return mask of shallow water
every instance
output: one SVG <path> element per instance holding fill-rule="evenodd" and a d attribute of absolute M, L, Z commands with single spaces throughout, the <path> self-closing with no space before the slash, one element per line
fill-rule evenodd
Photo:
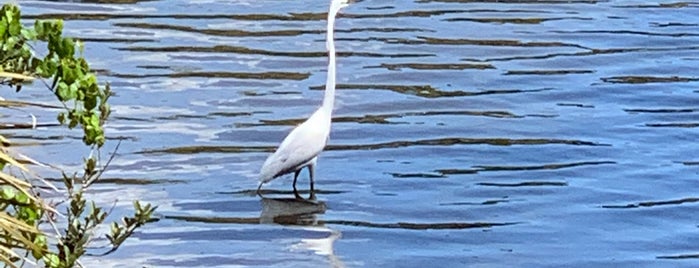
<path fill-rule="evenodd" d="M 349 6 L 337 20 L 338 90 L 330 144 L 318 160 L 316 202 L 293 201 L 289 176 L 265 186 L 265 200 L 253 195 L 260 164 L 295 124 L 309 115 L 320 103 L 325 76 L 324 32 L 327 1 L 181 1 L 20 1 L 26 18 L 63 18 L 67 34 L 85 40 L 87 57 L 117 93 L 107 131 L 111 140 L 104 155 L 122 140 L 116 159 L 93 195 L 107 205 L 118 199 L 114 214 L 125 213 L 135 197 L 158 205 L 161 219 L 140 231 L 114 255 L 84 260 L 89 266 L 136 267 L 220 267 L 243 266 L 280 267 L 461 267 L 591 267 L 596 266 L 697 267 L 699 253 L 697 220 L 698 126 L 699 2 L 595 1 L 487 1 L 427 0 L 415 1 L 367 0 Z M 29 108 L 47 125 L 35 131 L 19 130 L 4 133 L 16 141 L 29 143 L 18 150 L 44 161 L 60 156 L 64 167 L 78 167 L 84 154 L 78 134 L 53 125 L 56 112 Z M 43 88 L 34 86 L 11 98 L 48 102 L 53 98 Z M 301 188 L 308 186 L 304 171 Z"/>

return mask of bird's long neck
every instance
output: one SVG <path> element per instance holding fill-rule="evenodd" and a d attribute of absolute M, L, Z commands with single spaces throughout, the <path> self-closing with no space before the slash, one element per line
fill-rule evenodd
<path fill-rule="evenodd" d="M 329 61 L 328 60 L 327 77 L 326 84 L 325 93 L 323 101 L 321 108 L 326 110 L 330 114 L 332 113 L 333 105 L 334 105 L 336 76 L 336 55 L 334 41 L 334 31 L 335 17 L 339 11 L 340 7 L 332 5 L 328 13 L 327 27 L 326 48 L 327 48 Z"/>

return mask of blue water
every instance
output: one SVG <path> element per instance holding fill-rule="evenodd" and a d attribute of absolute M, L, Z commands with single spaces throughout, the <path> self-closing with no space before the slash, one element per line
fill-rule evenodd
<path fill-rule="evenodd" d="M 25 15 L 66 19 L 66 33 L 85 40 L 87 58 L 116 92 L 105 155 L 122 139 L 117 157 L 104 177 L 124 182 L 98 184 L 93 197 L 107 205 L 117 202 L 113 218 L 129 211 L 131 199 L 141 199 L 158 205 L 159 221 L 143 228 L 117 252 L 105 257 L 84 259 L 85 265 L 105 267 L 221 267 L 244 266 L 277 267 L 664 267 L 696 267 L 699 252 L 697 218 L 699 96 L 697 71 L 699 40 L 699 2 L 591 1 L 364 1 L 349 6 L 337 20 L 338 89 L 330 144 L 318 161 L 316 186 L 318 201 L 291 201 L 291 177 L 280 178 L 265 186 L 266 199 L 254 195 L 257 173 L 269 150 L 273 149 L 299 120 L 306 118 L 320 103 L 325 76 L 324 32 L 327 1 L 181 1 L 134 1 L 124 4 L 20 1 Z M 38 141 L 41 146 L 23 146 L 18 149 L 40 160 L 55 161 L 60 154 L 62 167 L 77 168 L 81 162 L 79 133 L 56 127 L 5 133 L 18 141 Z M 40 85 L 6 97 L 48 102 L 53 98 Z M 40 122 L 53 123 L 56 112 L 36 109 Z M 308 189 L 305 171 L 298 186 Z"/>

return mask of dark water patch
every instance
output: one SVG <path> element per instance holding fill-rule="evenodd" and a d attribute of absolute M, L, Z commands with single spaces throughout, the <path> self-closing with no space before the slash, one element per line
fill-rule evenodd
<path fill-rule="evenodd" d="M 428 3 L 432 2 L 451 3 L 494 3 L 517 4 L 562 4 L 566 5 L 575 4 L 596 4 L 602 2 L 608 2 L 604 0 L 540 0 L 418 0 L 417 3 Z"/>
<path fill-rule="evenodd" d="M 525 42 L 518 40 L 496 39 L 453 39 L 432 37 L 418 36 L 418 39 L 396 38 L 375 37 L 355 38 L 335 38 L 339 41 L 358 42 L 363 42 L 376 41 L 391 44 L 418 45 L 465 45 L 482 46 L 505 47 L 572 47 L 585 49 L 589 49 L 589 48 L 574 44 L 559 42 Z"/>
<path fill-rule="evenodd" d="M 189 78 L 193 77 L 202 78 L 224 78 L 247 79 L 258 79 L 281 80 L 304 80 L 310 77 L 310 73 L 280 72 L 261 72 L 257 73 L 239 72 L 176 72 L 178 73 L 160 74 L 140 74 L 110 73 L 109 76 L 120 78 L 157 78 L 161 77 L 168 78 Z"/>
<path fill-rule="evenodd" d="M 511 24 L 540 24 L 544 22 L 552 21 L 567 20 L 582 20 L 586 21 L 593 20 L 592 18 L 578 17 L 557 17 L 555 18 L 453 18 L 445 19 L 445 21 L 451 21 L 449 22 L 460 21 L 465 21 L 481 23 Z"/>
<path fill-rule="evenodd" d="M 332 120 L 333 123 L 344 123 L 349 122 L 363 124 L 399 124 L 397 123 L 388 121 L 387 119 L 392 118 L 396 118 L 401 117 L 398 115 L 366 115 L 359 117 L 351 117 L 347 116 L 343 117 L 333 117 Z M 295 126 L 305 121 L 307 118 L 299 118 L 297 119 L 291 119 L 269 120 L 260 120 L 260 123 L 235 123 L 236 128 L 241 128 L 261 126 Z"/>
<path fill-rule="evenodd" d="M 101 20 L 124 19 L 171 19 L 194 20 L 226 19 L 248 21 L 324 21 L 327 17 L 327 13 L 323 12 L 311 13 L 313 12 L 280 14 L 134 14 L 96 13 L 48 13 L 22 16 L 26 19 L 51 19 L 74 20 Z M 382 14 L 353 14 L 343 13 L 337 16 L 343 18 L 365 19 L 366 18 L 389 18 L 412 17 L 429 17 L 455 13 L 463 13 L 469 11 L 459 10 L 416 10 Z"/>
<path fill-rule="evenodd" d="M 404 32 L 435 32 L 434 30 L 418 28 L 407 28 L 387 27 L 371 27 L 367 28 L 362 28 L 340 29 L 336 29 L 335 32 L 342 33 L 365 32 L 391 33 Z"/>
<path fill-rule="evenodd" d="M 389 64 L 383 63 L 378 66 L 368 66 L 363 68 L 383 68 L 394 71 L 399 71 L 403 69 L 428 70 L 454 70 L 477 69 L 495 69 L 494 65 L 488 64 L 440 64 L 418 63 L 411 63 L 393 64 Z"/>
<path fill-rule="evenodd" d="M 177 184 L 188 183 L 184 180 L 172 179 L 161 179 L 139 178 L 100 178 L 94 183 L 101 184 L 106 184 L 129 185 L 143 185 L 166 184 Z"/>
<path fill-rule="evenodd" d="M 213 116 L 230 117 L 252 116 L 254 114 L 267 113 L 265 112 L 212 112 L 207 115 Z"/>
<path fill-rule="evenodd" d="M 188 183 L 184 180 L 172 179 L 165 179 L 143 178 L 130 178 L 108 177 L 102 177 L 93 182 L 96 184 L 103 184 L 126 185 L 149 185 L 172 184 L 177 184 Z M 63 178 L 45 178 L 46 180 L 54 182 L 63 182 Z"/>
<path fill-rule="evenodd" d="M 230 29 L 222 30 L 224 29 L 200 29 L 188 26 L 164 24 L 144 23 L 114 23 L 112 26 L 119 27 L 145 29 L 160 30 L 169 30 L 192 33 L 196 33 L 214 36 L 241 37 L 258 37 L 263 36 L 267 37 L 276 36 L 297 36 L 305 34 L 321 34 L 325 32 L 324 30 L 284 30 L 262 31 L 250 31 Z"/>
<path fill-rule="evenodd" d="M 443 138 L 439 139 L 431 139 L 411 141 L 398 141 L 382 143 L 368 144 L 342 145 L 327 145 L 324 150 L 338 151 L 351 150 L 372 150 L 418 146 L 445 146 L 482 144 L 498 146 L 527 145 L 561 145 L 584 146 L 611 146 L 606 144 L 580 140 L 548 139 L 531 139 L 489 138 Z M 183 146 L 181 147 L 173 147 L 158 149 L 147 149 L 137 152 L 137 154 L 159 154 L 163 153 L 172 154 L 222 153 L 240 153 L 263 152 L 272 152 L 277 148 L 274 146 Z"/>
<path fill-rule="evenodd" d="M 527 145 L 535 145 L 556 144 L 563 145 L 586 146 L 607 146 L 609 145 L 592 142 L 577 140 L 547 139 L 521 139 L 499 138 L 442 138 L 440 139 L 431 139 L 412 141 L 399 141 L 371 144 L 347 145 L 328 145 L 325 150 L 373 150 L 391 148 L 397 148 L 415 146 L 445 146 L 482 144 L 498 146 Z"/>
<path fill-rule="evenodd" d="M 90 42 L 111 43 L 133 43 L 152 42 L 156 42 L 158 41 L 154 39 L 140 38 L 97 38 L 93 37 L 91 38 L 82 37 L 78 38 L 75 38 L 83 42 Z"/>
<path fill-rule="evenodd" d="M 542 10 L 520 9 L 441 9 L 443 10 L 437 9 L 433 10 L 411 10 L 392 13 L 374 14 L 340 14 L 339 17 L 356 19 L 379 18 L 402 18 L 407 17 L 422 18 L 426 18 L 451 14 L 474 13 L 506 13 L 504 14 L 513 13 L 550 13 L 550 11 Z"/>
<path fill-rule="evenodd" d="M 154 122 L 154 120 L 153 119 L 141 118 L 134 117 L 120 116 L 110 116 L 111 118 L 111 120 L 118 121 L 125 121 L 144 122 Z"/>
<path fill-rule="evenodd" d="M 676 37 L 690 37 L 699 36 L 699 33 L 675 33 L 653 32 L 644 31 L 622 30 L 576 30 L 570 31 L 558 30 L 554 30 L 550 33 L 565 34 L 600 34 L 623 35 L 630 35 L 653 36 Z"/>
<path fill-rule="evenodd" d="M 480 116 L 498 118 L 524 118 L 525 116 L 518 115 L 505 111 L 425 111 L 423 112 L 411 112 L 400 114 L 403 116 L 427 116 L 450 115 L 459 115 Z"/>
<path fill-rule="evenodd" d="M 525 47 L 570 47 L 590 49 L 580 45 L 560 42 L 525 42 L 518 40 L 508 40 L 504 39 L 500 40 L 474 39 L 453 39 L 421 36 L 417 36 L 420 40 L 427 44 L 446 45 L 466 45 L 489 46 Z"/>
<path fill-rule="evenodd" d="M 114 23 L 113 26 L 119 27 L 145 29 L 164 30 L 169 30 L 192 33 L 196 33 L 214 36 L 239 37 L 252 37 L 293 36 L 297 36 L 307 34 L 324 34 L 326 30 L 293 30 L 289 29 L 285 30 L 259 31 L 250 31 L 231 29 L 201 29 L 188 26 L 165 24 L 141 23 Z M 387 27 L 383 28 L 374 27 L 370 28 L 337 29 L 334 31 L 343 33 L 364 32 L 431 32 L 428 30 L 417 28 L 403 28 Z"/>
<path fill-rule="evenodd" d="M 693 113 L 698 111 L 698 109 L 690 108 L 684 108 L 680 109 L 672 108 L 659 108 L 655 109 L 639 108 L 636 108 L 632 109 L 622 109 L 626 112 L 631 113 Z"/>
<path fill-rule="evenodd" d="M 62 106 L 55 105 L 36 102 L 23 101 L 13 100 L 0 100 L 0 107 L 36 107 L 54 109 L 64 109 L 64 107 Z"/>
<path fill-rule="evenodd" d="M 175 114 L 177 115 L 163 116 L 155 117 L 152 119 L 157 120 L 174 120 L 176 121 L 182 119 L 211 119 L 212 117 L 205 115 L 185 114 Z"/>
<path fill-rule="evenodd" d="M 254 49 L 238 46 L 218 45 L 211 47 L 183 46 L 153 47 L 136 46 L 121 48 L 117 48 L 117 50 L 140 52 L 180 52 L 203 53 L 228 53 L 243 54 L 262 55 L 288 57 L 309 58 L 323 58 L 327 57 L 327 52 L 291 52 L 274 51 L 258 49 Z M 357 57 L 380 58 L 402 58 L 425 57 L 431 57 L 435 56 L 434 54 L 424 53 L 404 53 L 392 54 L 365 52 L 347 52 L 337 51 L 337 57 Z"/>
<path fill-rule="evenodd" d="M 525 114 L 524 117 L 530 117 L 547 118 L 554 118 L 559 117 L 559 115 L 553 114 Z"/>
<path fill-rule="evenodd" d="M 576 167 L 581 166 L 596 165 L 613 164 L 617 163 L 613 161 L 584 161 L 586 162 L 563 163 L 558 163 L 542 165 L 528 166 L 481 166 L 483 165 L 473 166 L 481 171 L 512 171 L 535 170 L 552 170 L 566 168 Z M 448 171 L 450 170 L 439 170 L 444 174 L 454 174 Z"/>
<path fill-rule="evenodd" d="M 393 6 L 379 6 L 377 7 L 366 7 L 367 10 L 386 10 L 395 9 L 395 7 Z"/>
<path fill-rule="evenodd" d="M 441 203 L 438 205 L 443 206 L 454 206 L 475 205 L 495 205 L 501 203 L 507 203 L 511 201 L 505 198 L 503 199 L 496 199 L 488 200 L 480 202 L 455 202 Z"/>
<path fill-rule="evenodd" d="M 162 217 L 165 219 L 169 219 L 188 222 L 210 223 L 233 224 L 260 224 L 260 217 L 213 217 L 191 216 L 184 216 L 166 215 Z"/>
<path fill-rule="evenodd" d="M 699 4 L 691 2 L 675 2 L 673 3 L 666 3 L 650 4 L 646 4 L 624 5 L 615 5 L 612 7 L 619 8 L 676 8 L 695 7 L 699 6 Z"/>
<path fill-rule="evenodd" d="M 172 67 L 170 66 L 152 65 L 137 65 L 136 67 L 138 68 L 152 70 L 150 69 L 163 70 L 172 69 Z"/>
<path fill-rule="evenodd" d="M 679 205 L 687 203 L 694 203 L 699 202 L 699 198 L 691 197 L 687 198 L 663 201 L 651 201 L 635 203 L 632 203 L 624 205 L 603 205 L 602 208 L 616 208 L 614 209 L 623 208 L 634 208 L 649 207 L 662 206 L 675 205 Z"/>
<path fill-rule="evenodd" d="M 137 154 L 187 154 L 210 153 L 239 153 L 262 152 L 273 152 L 277 147 L 269 146 L 182 146 L 180 147 L 174 147 L 159 149 L 148 149 L 137 152 Z"/>
<path fill-rule="evenodd" d="M 21 139 L 30 140 L 27 142 L 12 142 L 11 146 L 28 146 L 43 145 L 47 145 L 50 143 L 42 142 L 34 142 L 37 141 L 64 141 L 69 142 L 70 140 L 77 141 L 82 141 L 83 137 L 82 136 L 68 135 L 51 135 L 47 136 L 35 135 L 20 134 L 8 133 L 4 133 L 3 136 L 10 139 Z M 118 140 L 124 140 L 135 141 L 139 139 L 136 137 L 124 136 L 107 136 L 106 139 L 111 141 Z"/>
<path fill-rule="evenodd" d="M 394 18 L 411 17 L 424 18 L 428 17 L 439 16 L 448 14 L 461 13 L 468 12 L 463 10 L 412 10 L 408 11 L 404 11 L 392 13 L 374 14 L 342 14 L 339 16 L 345 17 L 361 19 L 374 18 Z"/>
<path fill-rule="evenodd" d="M 318 225 L 339 225 L 371 228 L 394 229 L 423 230 L 465 229 L 480 229 L 519 224 L 518 222 L 504 222 L 500 223 L 496 222 L 459 222 L 437 223 L 412 223 L 408 222 L 386 223 L 376 223 L 364 221 L 340 220 L 317 220 Z M 163 218 L 168 219 L 190 222 L 225 224 L 260 224 L 260 217 L 211 217 L 189 216 L 178 216 L 170 215 Z"/>
<path fill-rule="evenodd" d="M 211 112 L 205 115 L 189 114 L 179 114 L 164 116 L 153 117 L 153 119 L 146 119 L 146 121 L 151 122 L 158 120 L 169 120 L 178 121 L 181 119 L 213 119 L 217 117 L 222 117 L 226 118 L 233 117 L 242 117 L 251 116 L 255 114 L 260 114 L 266 112 Z"/>
<path fill-rule="evenodd" d="M 665 128 L 694 128 L 699 127 L 699 122 L 696 123 L 692 122 L 690 123 L 647 123 L 644 125 L 648 127 Z"/>
<path fill-rule="evenodd" d="M 455 97 L 477 96 L 482 95 L 508 94 L 527 93 L 532 93 L 553 90 L 552 88 L 546 88 L 525 90 L 519 89 L 499 89 L 475 91 L 461 91 L 463 90 L 445 91 L 441 90 L 430 85 L 399 85 L 377 84 L 338 84 L 335 89 L 350 90 L 387 90 L 403 94 L 411 95 L 428 98 Z M 313 86 L 309 88 L 312 90 L 325 90 L 325 85 L 320 86 Z"/>
<path fill-rule="evenodd" d="M 555 75 L 578 74 L 585 74 L 594 73 L 594 71 L 592 70 L 509 70 L 503 75 Z"/>
<path fill-rule="evenodd" d="M 359 116 L 355 117 L 349 116 L 337 116 L 332 118 L 332 123 L 348 123 L 371 124 L 400 124 L 397 122 L 388 121 L 388 119 L 418 116 L 431 116 L 454 115 L 479 116 L 498 118 L 523 118 L 524 116 L 515 115 L 509 112 L 501 111 L 426 111 L 424 112 L 411 112 L 392 114 L 380 114 Z M 278 126 L 283 125 L 290 126 L 294 126 L 304 122 L 307 118 L 296 118 L 292 119 L 268 120 L 260 120 L 260 123 L 236 123 L 235 126 L 240 128 L 262 126 Z"/>
<path fill-rule="evenodd" d="M 442 174 L 428 173 L 386 173 L 388 174 L 395 178 L 442 178 L 446 177 Z"/>
<path fill-rule="evenodd" d="M 609 83 L 620 83 L 633 84 L 656 83 L 663 83 L 686 82 L 690 82 L 699 81 L 699 78 L 690 77 L 668 76 L 670 77 L 652 76 L 612 76 L 614 77 L 609 77 L 599 78 L 603 81 Z"/>
<path fill-rule="evenodd" d="M 5 123 L 0 123 L 0 129 L 4 130 L 9 129 L 30 129 L 48 127 L 54 127 L 61 126 L 61 124 L 57 123 Z"/>
<path fill-rule="evenodd" d="M 571 103 L 558 103 L 555 105 L 559 106 L 568 107 L 587 108 L 596 108 L 594 107 L 596 106 L 587 104 Z"/>
<path fill-rule="evenodd" d="M 335 220 L 326 220 L 321 222 L 328 225 L 340 225 L 373 228 L 401 229 L 416 230 L 433 230 L 456 229 L 480 229 L 519 224 L 518 222 L 506 222 L 502 223 L 492 222 L 476 222 L 472 223 L 462 222 L 438 223 L 410 223 L 406 222 L 390 223 L 376 223 L 361 221 Z"/>
<path fill-rule="evenodd" d="M 451 175 L 455 175 L 474 174 L 481 172 L 498 171 L 520 171 L 543 170 L 552 170 L 582 166 L 596 165 L 613 164 L 617 163 L 613 161 L 585 161 L 587 162 L 564 163 L 559 163 L 542 165 L 526 166 L 488 166 L 478 165 L 468 169 L 438 169 L 434 171 L 445 176 Z"/>
<path fill-rule="evenodd" d="M 475 59 L 467 58 L 461 59 L 467 61 L 483 62 L 498 61 L 530 60 L 535 60 L 548 59 L 560 57 L 583 57 L 600 55 L 611 54 L 638 53 L 636 52 L 663 52 L 670 51 L 675 52 L 685 50 L 691 51 L 695 50 L 699 50 L 699 46 L 687 46 L 683 47 L 671 47 L 653 48 L 647 47 L 625 48 L 597 49 L 587 49 L 587 51 L 564 53 L 553 53 L 540 55 L 526 56 L 497 57 L 493 57 L 484 59 Z"/>
<path fill-rule="evenodd" d="M 46 143 L 35 142 L 38 141 L 51 141 L 74 140 L 80 140 L 83 138 L 78 136 L 56 135 L 41 136 L 37 135 L 17 134 L 9 133 L 2 133 L 5 138 L 16 140 L 22 139 L 26 140 L 30 140 L 32 142 L 12 142 L 11 146 L 26 146 L 41 145 Z"/>
<path fill-rule="evenodd" d="M 565 182 L 547 181 L 525 181 L 527 182 L 511 183 L 493 183 L 485 182 L 477 183 L 477 185 L 485 186 L 504 187 L 529 187 L 552 186 L 565 186 L 569 185 Z"/>
<path fill-rule="evenodd" d="M 670 255 L 666 255 L 658 256 L 655 258 L 660 259 L 672 259 L 676 260 L 689 259 L 699 259 L 699 253 L 695 254 L 688 254 Z"/>
<path fill-rule="evenodd" d="M 699 24 L 694 23 L 690 23 L 672 22 L 664 23 L 650 22 L 651 26 L 663 28 L 664 27 L 694 27 L 699 26 Z"/>

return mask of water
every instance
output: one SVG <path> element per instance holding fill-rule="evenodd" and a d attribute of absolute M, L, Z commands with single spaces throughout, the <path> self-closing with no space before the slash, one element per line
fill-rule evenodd
<path fill-rule="evenodd" d="M 182 1 L 116 1 L 105 3 L 19 1 L 27 18 L 64 18 L 67 34 L 86 40 L 86 57 L 117 92 L 107 132 L 111 139 L 104 156 L 122 139 L 118 154 L 93 196 L 109 207 L 116 199 L 115 215 L 128 212 L 132 198 L 157 203 L 160 220 L 142 229 L 114 255 L 83 260 L 91 266 L 134 267 L 220 267 L 243 266 L 278 267 L 425 267 L 592 267 L 596 266 L 697 267 L 697 196 L 699 106 L 698 99 L 699 2 L 601 1 L 363 1 L 349 6 L 337 21 L 338 71 L 337 105 L 330 143 L 319 159 L 316 202 L 291 200 L 291 178 L 285 177 L 265 186 L 267 199 L 255 197 L 256 176 L 264 159 L 296 123 L 308 116 L 320 103 L 325 76 L 324 32 L 327 1 Z M 41 160 L 61 161 L 60 166 L 77 168 L 85 151 L 79 148 L 80 134 L 49 125 L 39 130 L 17 130 L 4 133 L 19 142 L 30 143 L 18 149 Z M 53 98 L 38 85 L 10 98 L 48 102 Z M 54 123 L 55 112 L 33 108 L 41 123 Z M 298 185 L 307 188 L 306 172 Z"/>

